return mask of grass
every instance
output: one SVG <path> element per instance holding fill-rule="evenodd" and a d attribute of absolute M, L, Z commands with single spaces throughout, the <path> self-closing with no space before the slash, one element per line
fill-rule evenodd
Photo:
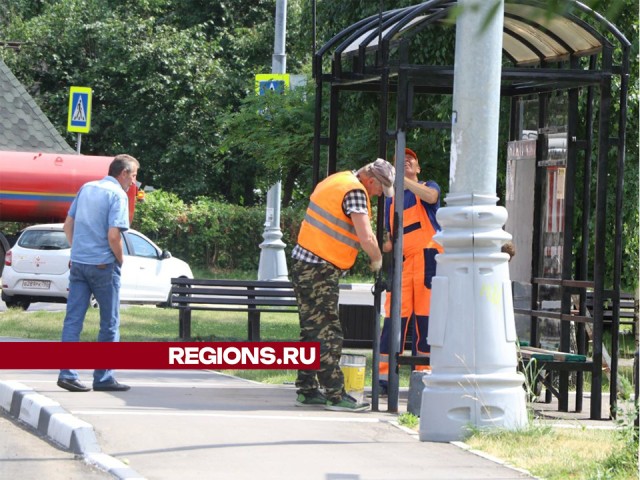
<path fill-rule="evenodd" d="M 629 480 L 638 478 L 638 441 L 634 437 L 632 425 L 623 426 L 620 430 L 575 428 L 555 428 L 533 424 L 529 427 L 517 432 L 499 431 L 476 431 L 465 441 L 472 449 L 479 450 L 501 459 L 512 465 L 525 469 L 537 477 L 547 480 L 588 479 Z"/>
<path fill-rule="evenodd" d="M 471 435 L 466 441 L 473 449 L 480 450 L 547 480 L 574 479 L 602 479 L 623 480 L 637 478 L 638 443 L 630 421 L 620 430 L 554 429 L 533 422 L 526 430 L 516 432 L 494 431 L 471 431 Z M 151 307 L 129 306 L 121 310 L 121 341 L 178 341 L 178 311 Z M 23 311 L 11 309 L 0 314 L 0 336 L 47 340 L 59 340 L 65 312 Z M 195 341 L 230 341 L 247 339 L 247 317 L 241 312 L 204 312 L 192 311 L 192 332 Z M 263 314 L 261 318 L 261 333 L 264 341 L 298 340 L 298 323 L 296 313 L 286 314 Z M 296 370 L 227 370 L 226 373 L 259 382 L 275 384 L 290 384 L 295 381 Z M 98 310 L 88 312 L 81 341 L 95 341 L 99 324 Z M 345 349 L 345 353 L 364 354 L 367 359 L 365 385 L 371 386 L 371 351 Z M 398 423 L 417 430 L 420 420 L 409 412 L 398 415 Z M 410 373 L 407 367 L 401 368 L 400 386 L 408 386 Z"/>
<path fill-rule="evenodd" d="M 417 430 L 419 427 L 419 417 L 409 412 L 405 412 L 398 415 L 398 423 L 403 426 L 412 429 Z"/>
<path fill-rule="evenodd" d="M 178 311 L 148 306 L 129 306 L 121 309 L 121 341 L 180 341 L 178 334 Z M 12 309 L 0 314 L 0 336 L 7 336 L 48 340 L 59 340 L 65 312 L 23 311 Z M 241 312 L 205 312 L 193 311 L 191 328 L 194 341 L 204 340 L 209 341 L 226 341 L 247 339 L 247 315 Z M 263 340 L 295 340 L 298 336 L 297 315 L 293 314 L 263 314 L 261 318 L 262 334 Z M 87 315 L 81 337 L 81 341 L 95 341 L 99 328 L 99 310 L 90 310 Z"/>
<path fill-rule="evenodd" d="M 192 269 L 195 278 L 222 279 L 257 280 L 257 275 L 256 271 L 222 270 L 224 269 L 216 270 L 194 267 Z M 374 281 L 373 275 L 361 275 L 350 272 L 348 274 L 340 279 L 340 283 L 347 283 L 351 284 L 364 283 L 368 283 L 372 284 Z"/>
<path fill-rule="evenodd" d="M 619 356 L 623 358 L 631 358 L 636 350 L 634 335 L 630 325 L 624 325 L 620 327 L 620 333 L 618 337 L 619 349 Z M 611 353 L 611 329 L 605 329 L 603 333 L 603 343 L 606 347 L 609 353 Z"/>

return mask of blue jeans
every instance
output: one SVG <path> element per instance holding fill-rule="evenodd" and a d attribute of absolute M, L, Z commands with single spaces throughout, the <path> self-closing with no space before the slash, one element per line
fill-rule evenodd
<path fill-rule="evenodd" d="M 92 292 L 99 304 L 100 316 L 100 328 L 97 340 L 101 342 L 119 342 L 119 317 L 121 274 L 121 268 L 116 262 L 102 265 L 91 265 L 74 262 L 71 265 L 69 280 L 69 292 L 61 339 L 62 342 L 79 342 L 86 313 L 89 307 Z M 94 370 L 93 386 L 114 383 L 113 370 Z M 74 380 L 78 378 L 77 372 L 73 370 L 60 370 L 59 379 Z"/>

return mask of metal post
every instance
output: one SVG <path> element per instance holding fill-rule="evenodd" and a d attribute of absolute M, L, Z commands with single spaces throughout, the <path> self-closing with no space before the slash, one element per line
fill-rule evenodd
<path fill-rule="evenodd" d="M 276 0 L 275 26 L 274 47 L 274 53 L 272 56 L 272 73 L 282 74 L 286 73 L 286 56 L 285 52 L 287 0 Z"/>
<path fill-rule="evenodd" d="M 388 348 L 389 363 L 388 382 L 388 411 L 394 413 L 398 412 L 399 392 L 398 354 L 402 348 L 401 319 L 403 249 L 404 183 L 404 174 L 395 176 L 395 195 L 394 200 L 395 206 L 394 211 L 393 264 L 394 268 L 392 282 L 391 312 L 385 312 L 390 318 L 390 336 Z M 400 128 L 397 132 L 396 150 L 395 151 L 396 165 L 404 165 L 406 141 L 406 132 Z"/>
<path fill-rule="evenodd" d="M 258 280 L 288 280 L 288 270 L 284 251 L 285 245 L 281 240 L 282 234 L 280 227 L 281 190 L 281 182 L 279 181 L 269 189 L 267 196 L 267 205 L 265 227 L 263 234 L 264 241 L 260 245 L 261 250 L 258 274 Z M 286 0 L 276 0 L 274 51 L 272 58 L 272 73 L 282 74 L 286 73 L 286 58 L 285 49 L 286 27 L 286 12 L 287 4 Z"/>
<path fill-rule="evenodd" d="M 434 238 L 444 246 L 444 253 L 437 256 L 437 274 L 433 280 L 428 342 L 431 346 L 432 375 L 424 377 L 425 386 L 421 402 L 420 436 L 421 441 L 450 441 L 463 439 L 469 426 L 515 429 L 525 426 L 527 421 L 523 374 L 517 374 L 516 333 L 508 265 L 508 255 L 500 252 L 501 245 L 512 237 L 502 229 L 507 217 L 506 209 L 496 206 L 497 153 L 504 3 L 491 13 L 494 2 L 459 0 L 462 8 L 457 20 L 455 55 L 450 176 L 450 191 L 445 200 L 447 205 L 438 211 L 437 218 L 443 229 Z"/>

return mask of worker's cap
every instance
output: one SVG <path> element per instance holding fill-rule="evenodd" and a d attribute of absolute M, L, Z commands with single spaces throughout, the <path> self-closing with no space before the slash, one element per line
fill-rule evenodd
<path fill-rule="evenodd" d="M 415 158 L 416 162 L 420 163 L 419 162 L 419 160 L 417 154 L 412 150 L 408 148 L 405 148 L 405 157 L 408 156 Z M 394 156 L 394 162 L 396 159 L 394 154 Z"/>
<path fill-rule="evenodd" d="M 416 162 L 419 162 L 419 159 L 416 153 L 412 150 L 408 148 L 405 148 L 405 156 L 411 156 L 416 159 Z"/>
<path fill-rule="evenodd" d="M 367 166 L 366 170 L 382 184 L 384 196 L 393 197 L 394 193 L 395 169 L 390 163 L 385 160 L 378 158 Z"/>

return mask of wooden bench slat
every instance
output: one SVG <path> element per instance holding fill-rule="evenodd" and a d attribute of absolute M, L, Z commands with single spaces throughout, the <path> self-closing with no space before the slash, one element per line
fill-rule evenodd
<path fill-rule="evenodd" d="M 563 362 L 586 362 L 587 359 L 585 355 L 576 354 L 545 349 L 528 346 L 521 346 L 520 349 L 523 357 L 527 354 L 532 357 L 538 356 L 539 359 L 560 361 Z M 545 358 L 549 356 L 553 357 L 551 358 Z M 540 358 L 540 356 L 544 356 L 544 358 Z"/>
<path fill-rule="evenodd" d="M 277 306 L 287 305 L 296 306 L 297 304 L 295 299 L 290 297 L 276 297 L 254 298 L 235 296 L 237 297 L 223 296 L 214 296 L 203 294 L 197 295 L 173 297 L 173 302 L 180 304 L 202 303 L 214 305 L 219 304 L 260 305 L 268 306 L 272 305 Z"/>
<path fill-rule="evenodd" d="M 272 299 L 268 301 L 265 301 L 261 299 L 231 298 L 217 298 L 194 296 L 196 297 L 183 297 L 171 300 L 174 305 L 193 305 L 198 304 L 215 306 L 218 305 L 241 305 L 259 307 L 270 307 L 287 306 L 296 307 L 297 305 L 294 300 L 281 299 Z"/>
<path fill-rule="evenodd" d="M 235 280 L 213 279 L 199 279 L 177 278 L 172 278 L 172 285 L 198 285 L 219 286 L 228 287 L 233 286 L 249 288 L 250 287 L 255 288 L 259 287 L 264 288 L 280 288 L 289 289 L 293 288 L 291 282 L 287 281 L 271 281 L 249 280 Z"/>
<path fill-rule="evenodd" d="M 181 295 L 187 297 L 195 297 L 200 295 L 209 296 L 234 297 L 243 298 L 278 297 L 276 298 L 288 297 L 295 298 L 295 293 L 291 290 L 257 290 L 235 289 L 227 289 L 217 288 L 213 289 L 199 288 L 177 288 L 172 289 L 172 295 Z"/>
<path fill-rule="evenodd" d="M 523 359 L 525 360 L 529 360 L 534 359 L 538 361 L 553 361 L 555 357 L 551 354 L 536 353 L 528 351 L 522 351 L 521 354 Z"/>
<path fill-rule="evenodd" d="M 297 313 L 298 310 L 272 308 L 274 309 L 253 309 L 237 307 L 235 308 L 231 306 L 227 308 L 222 307 L 218 308 L 214 308 L 208 307 L 201 305 L 188 305 L 190 306 L 179 307 L 175 307 L 183 310 L 211 311 L 218 311 L 222 312 L 226 311 L 230 312 L 259 313 Z"/>

